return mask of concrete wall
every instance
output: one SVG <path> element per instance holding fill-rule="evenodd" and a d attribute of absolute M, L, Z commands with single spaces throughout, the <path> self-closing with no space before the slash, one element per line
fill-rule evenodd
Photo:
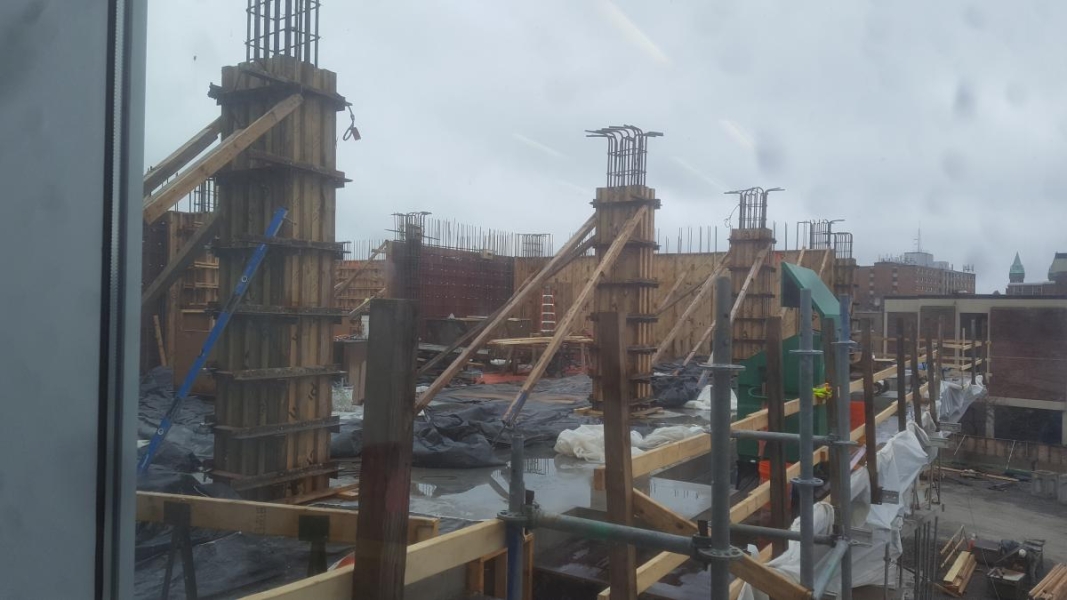
<path fill-rule="evenodd" d="M 145 3 L 99 0 L 72 2 L 0 1 L 0 137 L 0 178 L 5 184 L 5 214 L 0 226 L 5 285 L 0 287 L 0 326 L 5 342 L 0 348 L 0 378 L 4 383 L 4 411 L 0 431 L 0 598 L 132 598 L 134 478 L 141 216 Z M 108 57 L 117 46 L 117 66 Z"/>

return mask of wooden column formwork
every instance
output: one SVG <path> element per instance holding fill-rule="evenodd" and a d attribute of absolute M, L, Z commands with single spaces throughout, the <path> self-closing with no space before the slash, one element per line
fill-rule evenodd
<path fill-rule="evenodd" d="M 764 350 L 766 342 L 766 320 L 779 314 L 777 262 L 774 256 L 768 256 L 752 280 L 745 296 L 733 319 L 733 362 L 738 363 Z M 751 269 L 762 251 L 774 243 L 773 230 L 765 228 L 732 229 L 730 239 L 731 251 L 728 259 L 734 299 L 738 297 Z"/>
<path fill-rule="evenodd" d="M 211 94 L 222 107 L 222 136 L 249 124 L 282 99 L 297 92 L 304 96 L 301 105 L 218 173 L 220 285 L 225 300 L 236 286 L 247 261 L 276 209 L 288 208 L 287 218 L 276 239 L 270 241 L 267 255 L 218 346 L 214 477 L 228 482 L 245 498 L 262 500 L 303 495 L 326 488 L 337 467 L 329 458 L 330 429 L 337 424 L 332 415 L 331 380 L 341 372 L 331 361 L 332 325 L 339 321 L 339 310 L 332 308 L 336 258 L 341 258 L 341 245 L 335 242 L 335 192 L 346 180 L 335 168 L 336 112 L 346 106 L 343 98 L 336 94 L 336 74 L 282 55 L 250 64 L 222 68 L 222 87 L 213 87 Z"/>
<path fill-rule="evenodd" d="M 649 207 L 636 226 L 631 237 L 614 263 L 603 275 L 594 292 L 593 313 L 614 312 L 626 315 L 626 328 L 624 340 L 627 358 L 625 369 L 630 379 L 630 399 L 633 404 L 646 404 L 651 396 L 651 355 L 657 350 L 652 330 L 657 319 L 655 315 L 654 296 L 658 283 L 653 272 L 653 254 L 655 247 L 655 210 L 661 206 L 654 189 L 643 186 L 623 186 L 597 189 L 593 205 L 595 209 L 595 247 L 598 259 L 607 250 L 627 221 L 643 206 Z M 599 372 L 600 357 L 595 345 L 592 350 L 590 374 L 593 380 L 593 402 L 595 407 L 604 400 Z M 600 323 L 594 323 L 594 340 L 601 340 Z"/>
<path fill-rule="evenodd" d="M 835 296 L 848 295 L 852 297 L 856 296 L 853 287 L 855 274 L 857 267 L 857 261 L 853 258 L 836 258 L 833 259 L 833 288 Z"/>

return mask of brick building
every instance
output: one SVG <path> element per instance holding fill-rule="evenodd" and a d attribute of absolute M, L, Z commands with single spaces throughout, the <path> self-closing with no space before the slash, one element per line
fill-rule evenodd
<path fill-rule="evenodd" d="M 975 274 L 972 269 L 965 266 L 963 271 L 957 271 L 946 261 L 935 261 L 932 254 L 924 252 L 908 252 L 902 256 L 883 259 L 870 266 L 861 266 L 857 268 L 853 289 L 855 299 L 860 309 L 873 310 L 880 309 L 886 296 L 973 294 L 975 290 Z"/>

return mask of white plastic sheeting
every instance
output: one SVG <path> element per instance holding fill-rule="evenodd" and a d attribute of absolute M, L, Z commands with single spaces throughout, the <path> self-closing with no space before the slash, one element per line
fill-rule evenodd
<path fill-rule="evenodd" d="M 582 425 L 577 428 L 561 432 L 558 437 L 554 449 L 557 453 L 581 459 L 593 463 L 605 463 L 605 446 L 603 425 Z M 695 426 L 669 426 L 656 429 L 645 437 L 634 431 L 630 431 L 631 451 L 633 457 L 645 451 L 669 443 L 697 435 L 705 432 L 703 428 Z"/>
<path fill-rule="evenodd" d="M 853 526 L 870 530 L 872 535 L 871 545 L 852 545 L 853 587 L 883 583 L 885 564 L 885 549 L 888 544 L 891 558 L 896 559 L 902 552 L 900 531 L 903 519 L 911 508 L 908 499 L 922 469 L 931 459 L 922 441 L 927 435 L 913 422 L 908 422 L 908 429 L 893 436 L 878 452 L 879 483 L 883 489 L 899 492 L 900 504 L 871 505 L 869 476 L 865 468 L 855 471 L 851 479 Z M 767 563 L 771 567 L 799 582 L 800 542 L 791 541 L 782 555 Z M 815 535 L 831 533 L 834 518 L 832 505 L 819 501 L 814 508 Z M 768 600 L 768 596 L 746 584 L 742 588 L 740 600 Z M 828 546 L 816 545 L 814 555 L 815 565 L 829 550 Z M 834 594 L 840 589 L 840 579 L 838 575 L 827 591 Z M 799 518 L 792 523 L 791 530 L 799 530 Z"/>
<path fill-rule="evenodd" d="M 988 392 L 982 383 L 982 379 L 979 375 L 975 384 L 968 383 L 960 384 L 943 380 L 940 385 L 939 408 L 938 412 L 940 421 L 952 423 L 958 423 L 970 406 L 976 401 L 980 400 L 986 396 Z"/>
<path fill-rule="evenodd" d="M 696 399 L 688 402 L 683 406 L 685 408 L 711 411 L 711 385 L 706 385 L 701 391 Z M 730 395 L 731 411 L 737 413 L 738 400 L 735 392 L 731 389 Z"/>

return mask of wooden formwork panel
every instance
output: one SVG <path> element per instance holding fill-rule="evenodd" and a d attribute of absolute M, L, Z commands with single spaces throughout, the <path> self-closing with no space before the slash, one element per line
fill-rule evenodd
<path fill-rule="evenodd" d="M 764 350 L 766 342 L 765 330 L 766 318 L 778 315 L 780 308 L 777 257 L 771 254 L 763 261 L 749 287 L 748 291 L 735 315 L 733 326 L 733 361 L 737 363 Z M 731 249 L 729 271 L 733 287 L 733 297 L 736 299 L 760 253 L 774 242 L 773 231 L 765 228 L 752 229 L 733 229 L 730 238 Z"/>
<path fill-rule="evenodd" d="M 652 291 L 654 311 L 659 309 L 662 299 L 680 277 L 684 279 L 675 295 L 676 298 L 697 287 L 710 275 L 727 254 L 727 252 L 695 254 L 652 254 L 652 278 L 659 282 L 658 288 Z M 557 315 L 565 313 L 573 303 L 574 298 L 591 275 L 597 264 L 595 256 L 582 256 L 547 282 L 554 295 Z M 714 320 L 714 301 L 709 294 L 691 315 L 686 325 L 664 354 L 666 360 L 685 357 Z M 651 325 L 651 338 L 654 344 L 658 344 L 682 315 L 695 294 L 691 293 L 659 314 L 659 320 Z M 777 251 L 767 258 L 767 263 L 777 265 L 784 261 L 818 271 L 828 250 L 802 251 Z M 544 258 L 516 258 L 515 263 L 515 287 L 519 285 L 548 261 Z M 520 307 L 515 316 L 536 319 L 541 297 L 537 294 Z M 783 336 L 787 338 L 798 333 L 795 310 L 787 310 L 783 320 Z M 592 334 L 592 325 L 589 319 L 593 308 L 591 303 L 571 333 Z M 777 297 L 780 284 L 780 269 L 771 272 L 770 286 Z M 832 286 L 832 271 L 829 260 L 822 279 L 828 286 Z M 699 350 L 703 355 L 710 352 L 710 341 Z"/>
<path fill-rule="evenodd" d="M 651 355 L 656 346 L 653 336 L 653 324 L 650 320 L 654 313 L 653 299 L 658 285 L 653 269 L 653 258 L 655 243 L 655 210 L 659 202 L 655 199 L 655 190 L 644 186 L 628 186 L 611 188 L 597 188 L 595 204 L 596 212 L 595 246 L 598 261 L 618 237 L 623 228 L 640 210 L 645 209 L 628 241 L 615 261 L 604 273 L 593 293 L 592 312 L 617 312 L 627 316 L 625 343 L 627 360 L 626 371 L 630 376 L 630 396 L 632 403 L 647 402 L 651 396 Z M 590 374 L 593 379 L 593 401 L 612 400 L 603 398 L 598 372 L 599 353 L 595 344 L 592 349 Z M 601 339 L 597 333 L 600 323 L 593 323 L 594 339 Z"/>
<path fill-rule="evenodd" d="M 336 94 L 336 74 L 280 55 L 256 63 L 269 77 L 252 75 L 246 65 L 224 68 L 216 98 L 222 106 L 222 137 L 250 123 L 297 89 L 303 92 L 303 103 L 219 173 L 220 249 L 219 279 L 223 290 L 233 290 L 255 244 L 244 243 L 262 236 L 275 210 L 283 207 L 289 210 L 285 221 L 222 340 L 217 351 L 219 370 L 215 463 L 216 475 L 229 480 L 246 498 L 265 499 L 306 494 L 327 487 L 333 470 L 329 460 L 329 430 L 322 425 L 332 413 L 331 387 L 333 326 L 338 320 L 334 307 L 335 258 L 335 195 L 339 182 L 335 168 L 336 111 L 344 105 Z M 249 436 L 266 426 L 283 427 L 283 435 Z M 255 156 L 273 157 L 266 162 Z"/>

